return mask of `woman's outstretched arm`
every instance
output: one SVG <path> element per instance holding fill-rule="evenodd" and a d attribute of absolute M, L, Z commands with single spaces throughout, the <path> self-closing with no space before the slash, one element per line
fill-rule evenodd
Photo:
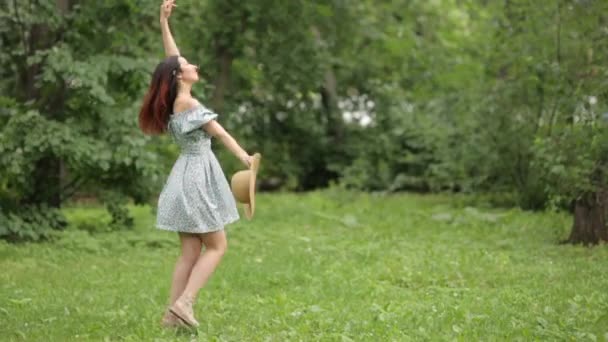
<path fill-rule="evenodd" d="M 160 8 L 160 22 L 162 34 L 163 43 L 165 51 L 166 56 L 180 55 L 179 51 L 174 40 L 170 30 L 169 23 L 169 18 L 171 14 L 172 9 L 178 5 L 175 5 L 175 0 L 164 0 Z"/>
<path fill-rule="evenodd" d="M 226 146 L 245 166 L 250 167 L 252 162 L 252 158 L 237 142 L 216 120 L 211 120 L 202 127 L 208 133 L 222 142 L 224 146 Z"/>

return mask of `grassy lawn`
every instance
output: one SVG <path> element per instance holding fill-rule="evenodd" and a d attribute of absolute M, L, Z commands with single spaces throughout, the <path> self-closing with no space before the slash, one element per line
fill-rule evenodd
<path fill-rule="evenodd" d="M 83 340 L 168 341 L 210 340 L 215 341 L 382 341 L 437 340 L 481 341 L 510 340 L 549 340 L 608 341 L 608 248 L 560 245 L 556 242 L 567 236 L 571 221 L 566 214 L 524 212 L 517 210 L 493 210 L 469 207 L 452 197 L 409 195 L 381 196 L 333 191 L 302 194 L 262 194 L 258 199 L 256 218 L 252 221 L 242 220 L 228 228 L 229 249 L 222 263 L 201 294 L 195 310 L 201 325 L 197 335 L 181 331 L 163 330 L 158 324 L 167 301 L 171 272 L 179 249 L 176 234 L 153 229 L 154 216 L 149 207 L 133 207 L 137 225 L 133 231 L 90 234 L 72 227 L 53 243 L 11 245 L 0 242 L 0 340 L 61 341 Z M 73 225 L 108 220 L 100 208 L 70 208 L 65 210 Z"/>

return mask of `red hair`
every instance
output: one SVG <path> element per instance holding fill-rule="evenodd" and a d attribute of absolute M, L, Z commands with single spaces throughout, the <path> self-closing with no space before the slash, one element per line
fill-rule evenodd
<path fill-rule="evenodd" d="M 142 131 L 147 134 L 162 134 L 167 130 L 167 126 L 170 116 L 173 111 L 173 106 L 177 93 L 177 75 L 180 71 L 180 65 L 178 60 L 178 56 L 171 56 L 158 64 L 153 74 L 149 88 L 144 98 L 142 106 L 139 113 L 139 126 Z"/>

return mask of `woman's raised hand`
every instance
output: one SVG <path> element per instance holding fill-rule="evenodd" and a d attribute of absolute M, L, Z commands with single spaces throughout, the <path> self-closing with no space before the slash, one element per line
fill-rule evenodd
<path fill-rule="evenodd" d="M 170 16 L 173 8 L 178 6 L 175 4 L 175 0 L 163 0 L 163 2 L 160 7 L 160 19 L 163 20 L 167 20 Z"/>

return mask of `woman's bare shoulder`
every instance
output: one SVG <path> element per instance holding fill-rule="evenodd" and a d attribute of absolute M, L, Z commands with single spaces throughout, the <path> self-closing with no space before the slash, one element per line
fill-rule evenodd
<path fill-rule="evenodd" d="M 178 96 L 175 100 L 173 107 L 174 111 L 174 113 L 177 113 L 185 111 L 193 108 L 200 105 L 200 102 L 195 98 L 191 96 Z"/>

